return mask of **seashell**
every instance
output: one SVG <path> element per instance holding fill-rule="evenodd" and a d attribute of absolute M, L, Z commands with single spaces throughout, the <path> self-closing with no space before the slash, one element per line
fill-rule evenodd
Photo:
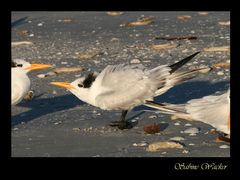
<path fill-rule="evenodd" d="M 175 142 L 168 141 L 166 142 L 156 142 L 149 144 L 149 145 L 146 150 L 146 151 L 153 152 L 160 151 L 164 149 L 183 149 L 183 145 L 180 144 Z"/>

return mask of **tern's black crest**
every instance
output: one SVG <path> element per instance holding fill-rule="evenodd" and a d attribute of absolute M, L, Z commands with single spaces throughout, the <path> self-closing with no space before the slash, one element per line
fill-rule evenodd
<path fill-rule="evenodd" d="M 22 67 L 23 65 L 24 64 L 19 64 L 15 62 L 11 61 L 11 66 L 12 68 L 17 67 Z"/>
<path fill-rule="evenodd" d="M 174 72 L 188 62 L 194 57 L 201 52 L 197 52 L 189 56 L 188 57 L 181 60 L 180 61 L 169 66 L 171 69 L 170 73 L 172 74 Z"/>
<path fill-rule="evenodd" d="M 17 64 L 15 62 L 11 61 L 11 67 L 17 67 Z"/>
<path fill-rule="evenodd" d="M 86 88 L 90 88 L 92 84 L 95 80 L 97 76 L 95 75 L 93 74 L 95 73 L 90 73 L 83 82 L 83 87 Z"/>

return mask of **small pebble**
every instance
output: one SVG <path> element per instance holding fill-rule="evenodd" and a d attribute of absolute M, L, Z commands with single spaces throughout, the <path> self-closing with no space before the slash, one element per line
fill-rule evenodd
<path fill-rule="evenodd" d="M 170 138 L 170 140 L 177 141 L 179 141 L 186 140 L 182 137 L 177 136 L 175 137 Z"/>
<path fill-rule="evenodd" d="M 129 62 L 132 64 L 137 64 L 141 62 L 139 59 L 133 59 Z"/>
<path fill-rule="evenodd" d="M 173 124 L 176 126 L 179 126 L 181 124 L 177 122 Z"/>
<path fill-rule="evenodd" d="M 224 72 L 223 71 L 219 71 L 218 73 L 217 71 L 217 75 L 224 75 Z"/>
<path fill-rule="evenodd" d="M 160 154 L 167 154 L 167 152 L 163 152 Z"/>
<path fill-rule="evenodd" d="M 183 133 L 194 134 L 195 134 L 199 133 L 199 129 L 194 127 L 190 128 L 189 128 L 183 131 Z"/>
<path fill-rule="evenodd" d="M 190 143 L 189 146 L 194 146 L 196 144 Z"/>
<path fill-rule="evenodd" d="M 196 136 L 196 133 L 190 133 L 189 136 Z"/>
<path fill-rule="evenodd" d="M 151 119 L 156 118 L 158 117 L 156 115 L 152 115 L 147 118 Z"/>
<path fill-rule="evenodd" d="M 35 35 L 33 34 L 29 34 L 29 37 L 33 37 Z"/>
<path fill-rule="evenodd" d="M 95 156 L 91 156 L 94 157 L 100 157 L 100 155 L 93 155 Z"/>
<path fill-rule="evenodd" d="M 130 121 L 132 122 L 136 122 L 138 120 L 134 119 L 132 120 Z"/>
<path fill-rule="evenodd" d="M 218 147 L 221 148 L 225 149 L 231 147 L 227 145 L 222 145 Z"/>
<path fill-rule="evenodd" d="M 61 64 L 68 64 L 68 62 L 61 62 Z"/>
<path fill-rule="evenodd" d="M 52 94 L 57 94 L 56 90 L 53 90 Z"/>
<path fill-rule="evenodd" d="M 192 124 L 188 123 L 183 126 L 192 126 Z"/>
<path fill-rule="evenodd" d="M 76 131 L 80 131 L 82 129 L 78 128 L 74 128 L 71 130 Z"/>
<path fill-rule="evenodd" d="M 134 143 L 133 146 L 138 147 L 144 147 L 148 145 L 148 143 L 144 141 L 139 142 L 141 143 Z"/>
<path fill-rule="evenodd" d="M 45 74 L 40 74 L 36 76 L 39 78 L 45 78 Z"/>
<path fill-rule="evenodd" d="M 43 26 L 43 23 L 38 23 L 37 26 Z"/>
<path fill-rule="evenodd" d="M 60 120 L 59 122 L 55 122 L 54 125 L 57 125 L 62 123 Z"/>
<path fill-rule="evenodd" d="M 183 150 L 182 153 L 184 154 L 188 154 L 189 152 L 189 150 Z"/>

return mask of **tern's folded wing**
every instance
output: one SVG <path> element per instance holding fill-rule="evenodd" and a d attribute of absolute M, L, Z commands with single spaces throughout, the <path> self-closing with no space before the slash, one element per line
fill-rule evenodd
<path fill-rule="evenodd" d="M 169 69 L 164 67 L 162 68 L 162 72 L 151 73 L 140 66 L 140 67 L 135 66 L 121 65 L 115 66 L 108 66 L 100 73 L 95 82 L 95 87 L 93 88 L 101 87 L 101 89 L 96 97 L 96 102 L 100 106 L 106 109 L 110 109 L 120 107 L 119 109 L 128 109 L 142 103 L 147 99 L 153 97 L 155 92 L 161 84 L 164 84 L 165 82 L 160 80 L 158 76 L 162 76 L 164 80 L 169 73 L 168 72 Z"/>
<path fill-rule="evenodd" d="M 204 98 L 192 100 L 187 103 L 186 108 L 187 113 L 189 113 L 193 119 L 202 121 L 203 122 L 210 124 L 220 130 L 226 133 L 229 133 L 228 124 L 228 118 L 230 110 L 230 105 L 227 98 L 227 94 L 226 93 L 220 96 L 205 96 Z"/>

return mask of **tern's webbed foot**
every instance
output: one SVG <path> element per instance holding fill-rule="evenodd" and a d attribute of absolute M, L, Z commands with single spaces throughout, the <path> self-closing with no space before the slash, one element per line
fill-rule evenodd
<path fill-rule="evenodd" d="M 131 122 L 127 121 L 112 121 L 109 125 L 113 127 L 117 127 L 116 126 L 120 129 L 122 130 L 125 129 L 129 129 L 133 128 L 133 124 Z"/>

